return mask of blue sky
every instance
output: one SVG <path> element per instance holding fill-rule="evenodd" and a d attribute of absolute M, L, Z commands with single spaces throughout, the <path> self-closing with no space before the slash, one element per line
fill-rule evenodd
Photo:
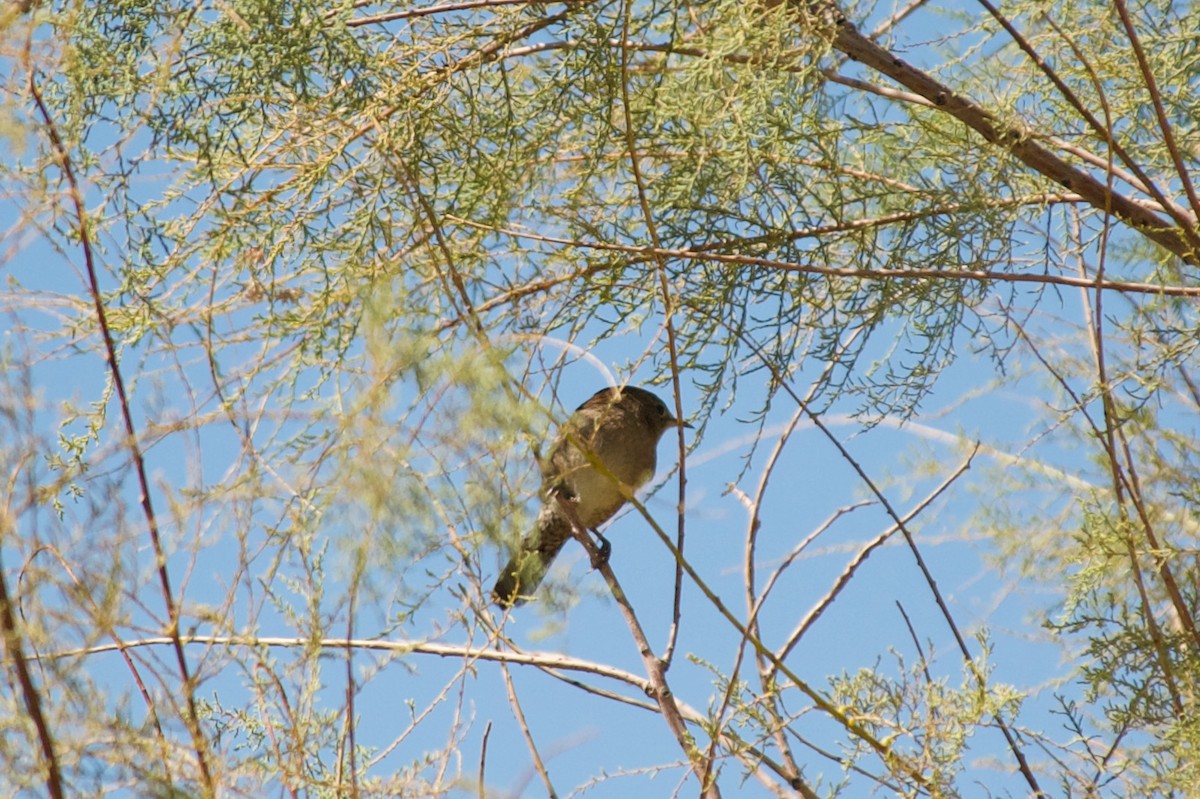
<path fill-rule="evenodd" d="M 460 429 L 477 461 L 447 442 L 455 418 L 397 418 L 424 401 L 414 375 L 388 383 L 387 367 L 403 361 L 402 342 L 369 330 L 346 351 L 347 368 L 323 380 L 314 366 L 299 369 L 306 394 L 289 407 L 270 381 L 292 366 L 286 345 L 233 344 L 222 351 L 222 378 L 276 356 L 284 359 L 252 377 L 259 391 L 235 407 L 236 431 L 214 395 L 202 316 L 148 321 L 149 335 L 122 349 L 121 367 L 130 385 L 157 508 L 167 531 L 172 582 L 189 607 L 188 631 L 303 638 L 305 605 L 304 570 L 320 559 L 328 579 L 315 609 L 332 637 L 346 634 L 346 580 L 355 555 L 366 552 L 370 587 L 357 600 L 353 635 L 479 646 L 487 639 L 458 625 L 464 578 L 441 579 L 457 567 L 452 548 L 420 549 L 428 541 L 445 541 L 450 528 L 386 528 L 393 515 L 373 516 L 362 476 L 376 463 L 397 498 L 380 512 L 400 512 L 414 472 L 430 474 L 431 493 L 444 497 L 528 497 L 527 516 L 535 512 L 536 473 L 528 443 L 612 378 L 642 385 L 655 373 L 650 357 L 663 346 L 658 315 L 593 344 L 587 330 L 573 341 L 501 338 L 513 374 L 571 348 L 590 347 L 590 359 L 570 361 L 555 373 L 557 401 L 534 365 L 525 385 L 549 410 L 528 410 L 532 435 L 518 436 L 500 464 L 483 447 L 506 431 Z M 856 416 L 860 400 L 848 396 L 823 409 L 822 422 L 903 515 L 957 469 L 978 441 L 971 467 L 911 523 L 922 555 L 976 657 L 986 630 L 993 679 L 1024 696 L 1019 725 L 1063 739 L 1054 695 L 1083 696 L 1069 675 L 1068 647 L 1041 628 L 1042 613 L 1062 599 L 1064 586 L 1024 580 L 992 536 L 1002 518 L 1031 524 L 1021 556 L 1051 562 L 1078 520 L 1079 500 L 1105 479 L 1101 464 L 1060 412 L 1070 406 L 1035 360 L 1017 348 L 1001 379 L 983 344 L 964 334 L 956 341 L 956 357 L 910 422 Z M 61 426 L 70 405 L 84 410 L 104 397 L 106 373 L 94 333 L 79 249 L 38 233 L 39 225 L 69 225 L 61 210 L 39 209 L 31 221 L 19 187 L 0 197 L 0 271 L 9 283 L 0 297 L 11 392 L 26 375 L 33 388 L 36 458 L 25 467 L 37 482 L 55 482 L 44 461 L 60 432 L 83 433 L 80 421 Z M 356 652 L 358 743 L 386 755 L 372 773 L 388 775 L 457 740 L 449 771 L 463 775 L 460 795 L 471 795 L 487 728 L 486 784 L 514 796 L 543 794 L 496 663 L 477 663 L 461 678 L 462 661 L 418 654 L 399 657 Z M 852 465 L 810 420 L 802 419 L 779 459 L 762 506 L 757 562 L 760 585 L 793 547 L 831 518 L 835 520 L 790 566 L 761 615 L 764 638 L 775 645 L 825 596 L 858 550 L 892 523 Z M 746 500 L 796 406 L 780 393 L 761 427 L 749 421 L 763 401 L 765 374 L 743 378 L 735 395 L 725 386 L 711 416 L 698 417 L 699 395 L 687 372 L 681 375 L 683 412 L 704 434 L 687 432 L 686 552 L 690 563 L 728 607 L 745 616 L 742 574 L 748 518 Z M 671 796 L 686 775 L 679 749 L 656 714 L 589 694 L 527 666 L 510 666 L 517 697 L 560 795 Z M 788 658 L 789 667 L 818 689 L 832 676 L 867 669 L 893 676 L 919 659 L 903 614 L 907 614 L 935 681 L 966 682 L 960 654 L 910 551 L 898 533 L 872 554 Z M 108 399 L 106 428 L 88 452 L 82 499 L 62 493 L 63 517 L 42 506 L 17 517 L 18 536 L 3 549 L 9 587 L 32 562 L 65 579 L 35 544 L 53 545 L 98 580 L 114 551 L 127 601 L 126 639 L 155 635 L 164 610 L 137 506 L 138 491 L 120 444 L 117 406 Z M 504 630 L 523 648 L 564 654 L 642 674 L 642 662 L 602 581 L 573 544 L 561 555 L 549 581 L 578 591 L 579 600 L 560 613 L 529 605 L 513 612 Z M 653 645 L 663 647 L 671 624 L 674 559 L 638 512 L 629 510 L 608 528 L 614 568 Z M 710 667 L 725 674 L 735 662 L 739 636 L 686 581 L 678 651 L 668 676 L 677 698 L 703 713 L 718 695 Z M 1027 302 L 1026 328 L 1060 360 L 1088 354 L 1082 297 L 1068 288 Z M 311 671 L 296 666 L 296 648 L 270 650 L 294 701 L 307 690 L 336 719 L 344 703 L 344 654 L 330 649 Z M 206 677 L 198 696 L 254 717 L 252 657 L 223 661 L 196 644 L 187 654 Z M 983 729 L 972 736 L 961 786 L 980 784 L 992 795 L 1025 795 L 999 734 Z M 115 714 L 137 725 L 146 717 L 127 668 L 113 652 L 80 660 L 80 682 L 93 681 Z M 674 535 L 679 452 L 670 434 L 660 444 L 660 486 L 644 503 L 663 529 Z M 87 198 L 97 213 L 150 200 L 167 184 L 141 177 L 124 198 L 107 198 L 93 186 Z M 106 290 L 129 256 L 119 229 L 97 242 Z M 45 651 L 108 641 L 71 621 L 54 627 Z M 505 554 L 481 533 L 469 563 L 489 586 Z M 811 781 L 841 779 L 840 766 L 797 743 L 796 754 Z M 826 749 L 839 737 L 830 720 L 811 710 L 795 726 Z M 404 580 L 406 591 L 434 591 L 419 613 L 404 623 L 392 580 Z M 798 352 L 790 386 L 802 396 L 824 365 Z M 169 651 L 139 650 L 168 681 L 156 687 L 165 702 L 172 688 Z M 285 439 L 305 429 L 316 437 L 310 454 L 289 464 Z M 1009 287 L 998 285 L 974 311 L 998 319 Z M 217 319 L 224 334 L 234 333 L 260 309 L 250 307 Z M 727 778 L 727 795 L 769 796 L 757 782 Z M 1176 406 L 1166 406 L 1163 419 L 1194 434 L 1194 421 Z M 885 356 L 891 330 L 885 327 L 859 364 Z M 73 598 L 48 587 L 40 601 L 69 612 Z M 278 543 L 288 529 L 311 532 L 309 546 Z M 313 505 L 294 491 L 314 477 L 322 492 Z M 458 387 L 431 357 L 435 389 Z M 585 675 L 585 680 L 642 701 L 630 688 Z M 14 163 L 29 163 L 34 151 L 9 140 Z M 409 705 L 431 713 L 407 736 Z M 1016 256 L 1037 264 L 1041 244 L 1034 238 Z M 226 300 L 247 287 L 223 283 L 213 293 Z M 466 355 L 475 344 L 463 335 L 446 349 Z M 468 508 L 457 534 L 470 538 L 475 517 Z M 785 705 L 799 713 L 808 703 L 794 692 Z M 1090 374 L 1072 375 L 1076 390 L 1086 394 Z M 236 570 L 243 548 L 253 554 L 248 572 Z M 178 290 L 203 298 L 200 281 Z M 354 448 L 339 449 L 351 434 L 364 435 Z M 413 457 L 411 463 L 388 463 L 394 452 Z M 486 474 L 503 475 L 482 487 L 473 482 Z M 20 441 L 19 426 L 9 425 L 7 440 Z M 382 385 L 388 400 L 369 398 Z M 755 681 L 749 661 L 741 677 Z"/>

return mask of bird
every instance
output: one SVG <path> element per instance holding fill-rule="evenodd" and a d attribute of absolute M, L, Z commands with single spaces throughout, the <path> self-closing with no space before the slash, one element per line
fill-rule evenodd
<path fill-rule="evenodd" d="M 601 558 L 606 559 L 610 546 L 596 528 L 608 521 L 623 506 L 629 494 L 649 481 L 655 475 L 657 444 L 669 428 L 691 425 L 673 417 L 663 400 L 649 390 L 632 386 L 603 388 L 579 406 L 563 426 L 547 458 L 539 459 L 542 504 L 535 523 L 501 572 L 492 592 L 492 600 L 502 608 L 510 608 L 531 598 L 557 554 L 572 535 L 572 523 L 559 504 L 560 499 L 569 502 L 579 522 L 599 537 Z"/>

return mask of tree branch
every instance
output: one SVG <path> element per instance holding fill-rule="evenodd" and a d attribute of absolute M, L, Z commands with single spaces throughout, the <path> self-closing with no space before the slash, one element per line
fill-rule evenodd
<path fill-rule="evenodd" d="M 720 792 L 709 762 L 702 756 L 686 724 L 666 679 L 666 664 L 656 656 L 610 565 L 600 559 L 598 550 L 568 499 L 555 495 L 559 507 L 570 522 L 576 537 L 584 546 L 592 563 L 598 563 L 598 569 L 607 583 L 617 605 L 626 622 L 645 667 L 649 683 L 647 693 L 657 702 L 668 727 L 676 738 L 701 786 L 701 796 L 705 799 L 720 799 Z M 683 563 L 682 557 L 676 551 L 677 561 Z"/>
<path fill-rule="evenodd" d="M 850 278 L 883 279 L 936 279 L 990 282 L 1029 283 L 1089 288 L 1131 294 L 1179 297 L 1200 297 L 1200 286 L 1166 285 L 1119 280 L 1084 278 L 1068 275 L 1012 273 L 993 270 L 916 268 L 899 269 L 885 268 L 837 267 L 799 263 L 750 255 L 714 252 L 697 248 L 662 248 L 543 235 L 527 231 L 480 224 L 464 218 L 446 215 L 450 219 L 461 224 L 519 238 L 580 248 L 622 253 L 631 256 L 629 263 L 635 263 L 661 256 L 683 260 L 708 261 L 738 266 L 766 267 L 788 272 Z M 537 288 L 550 288 L 548 284 Z"/>
<path fill-rule="evenodd" d="M 201 727 L 195 695 L 195 685 L 184 651 L 179 631 L 180 601 L 173 595 L 165 552 L 156 514 L 153 507 L 148 477 L 128 394 L 118 360 L 115 341 L 110 328 L 92 249 L 90 227 L 81 189 L 76 178 L 69 153 L 38 87 L 35 70 L 29 68 L 28 89 L 45 127 L 56 160 L 68 187 L 68 194 L 74 209 L 77 231 L 86 269 L 89 290 L 100 334 L 107 367 L 113 381 L 125 430 L 125 444 L 134 467 L 143 515 L 145 519 L 155 559 L 155 566 L 168 616 L 168 633 L 173 643 L 186 710 L 182 715 L 191 738 L 205 795 L 213 797 L 217 792 L 209 764 L 208 743 Z"/>
<path fill-rule="evenodd" d="M 1004 148 L 1028 167 L 1083 197 L 1092 206 L 1103 211 L 1111 211 L 1144 236 L 1193 266 L 1200 266 L 1200 241 L 1191 226 L 1174 227 L 1169 222 L 1128 197 L 1118 193 L 1088 173 L 1068 163 L 1030 137 L 1027 132 L 1016 126 L 1006 126 L 981 106 L 913 67 L 859 33 L 856 27 L 838 11 L 833 14 L 832 45 L 838 51 L 891 78 L 976 131 L 988 142 Z"/>

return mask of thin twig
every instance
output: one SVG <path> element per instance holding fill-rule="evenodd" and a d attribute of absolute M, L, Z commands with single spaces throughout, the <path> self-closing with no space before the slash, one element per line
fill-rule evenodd
<path fill-rule="evenodd" d="M 895 603 L 904 621 L 921 663 L 922 670 L 926 680 L 927 684 L 932 685 L 934 682 L 929 667 L 929 662 L 908 614 L 901 602 L 898 599 Z M 935 707 L 931 709 L 935 716 L 939 713 L 938 708 Z"/>
<path fill-rule="evenodd" d="M 0 633 L 3 637 L 6 659 L 14 668 L 20 688 L 23 704 L 36 731 L 42 764 L 45 771 L 46 789 L 54 799 L 63 799 L 64 795 L 61 771 L 52 733 L 42 709 L 42 700 L 29 669 L 29 661 L 23 653 L 22 637 L 17 627 L 13 606 L 9 596 L 2 563 L 0 563 Z M 6 537 L 13 533 L 6 515 L 0 522 L 0 536 Z"/>
<path fill-rule="evenodd" d="M 715 781 L 711 776 L 709 764 L 701 757 L 693 737 L 688 729 L 666 679 L 665 665 L 654 653 L 639 621 L 610 565 L 599 557 L 599 551 L 579 519 L 571 502 L 561 496 L 556 496 L 558 506 L 572 526 L 575 536 L 583 545 L 592 563 L 596 564 L 608 587 L 629 629 L 642 660 L 649 680 L 649 693 L 657 702 L 663 717 L 680 746 L 701 786 L 701 796 L 707 799 L 719 799 L 720 793 Z M 687 565 L 681 554 L 671 546 L 678 563 Z"/>
<path fill-rule="evenodd" d="M 343 23 L 350 28 L 444 14 L 453 14 L 477 9 L 516 5 L 541 5 L 543 0 L 465 0 L 461 2 L 451 2 L 378 14 L 370 16 L 347 18 Z M 333 19 L 342 11 L 339 9 L 326 13 L 326 19 Z M 570 4 L 579 0 L 555 0 L 560 3 Z"/>
<path fill-rule="evenodd" d="M 977 668 L 964 639 L 950 611 L 909 530 L 884 493 L 825 424 L 819 415 L 809 410 L 807 414 L 812 422 L 838 451 L 843 460 L 851 466 L 867 489 L 878 499 L 888 516 L 896 523 L 904 537 L 962 654 L 965 663 L 972 672 L 981 688 L 986 688 L 985 677 Z M 785 671 L 783 661 L 771 654 L 772 662 L 824 710 L 887 758 L 889 762 L 893 760 L 889 746 L 871 735 L 845 713 L 835 708 L 790 671 Z M 1023 776 L 1036 797 L 1044 796 L 1022 750 L 1007 723 L 997 713 L 993 717 L 1005 738 Z M 771 372 L 777 384 L 798 404 L 802 402 L 787 377 L 780 373 L 771 360 L 763 356 L 760 348 L 740 331 L 734 330 L 735 334 L 759 359 Z M 907 766 L 908 773 L 923 786 L 928 786 L 928 780 L 917 769 Z M 705 592 L 722 612 L 724 607 L 715 596 Z M 742 634 L 747 634 L 744 627 L 728 616 Z M 759 641 L 755 645 L 766 649 Z"/>
<path fill-rule="evenodd" d="M 66 181 L 76 219 L 76 227 L 85 265 L 89 289 L 104 349 L 105 360 L 115 388 L 125 430 L 125 441 L 134 469 L 140 494 L 140 503 L 150 539 L 161 589 L 168 616 L 167 633 L 172 638 L 186 709 L 184 720 L 189 732 L 200 772 L 204 795 L 216 796 L 216 788 L 208 761 L 208 743 L 200 724 L 194 684 L 181 640 L 179 630 L 180 604 L 172 591 L 165 551 L 154 508 L 144 460 L 122 372 L 119 365 L 114 337 L 109 326 L 92 248 L 90 227 L 82 193 L 74 173 L 70 156 L 38 87 L 35 70 L 29 69 L 28 88 L 44 124 L 59 166 Z"/>
<path fill-rule="evenodd" d="M 621 95 L 626 149 L 628 153 L 630 170 L 636 190 L 639 208 L 651 242 L 656 250 L 661 250 L 661 241 L 640 166 L 632 107 L 629 90 L 629 48 L 622 45 L 620 49 Z M 676 418 L 682 418 L 678 361 L 678 349 L 674 324 L 674 299 L 666 266 L 666 257 L 659 256 L 654 259 L 659 285 L 659 292 L 663 305 L 663 326 L 665 331 L 675 402 Z M 671 625 L 661 661 L 663 670 L 669 668 L 672 661 L 680 626 L 683 573 L 682 565 L 677 562 L 675 570 Z M 685 524 L 686 476 L 684 431 L 680 425 L 676 431 L 680 455 L 679 462 L 676 547 L 682 558 L 685 541 Z M 633 1 L 626 0 L 623 7 L 621 42 L 629 42 Z"/>
<path fill-rule="evenodd" d="M 507 665 L 503 661 L 500 665 L 510 704 L 513 710 L 525 741 L 532 758 L 534 766 L 541 779 L 550 799 L 557 799 L 557 795 L 547 770 L 533 738 L 532 733 L 522 709 Z"/>
<path fill-rule="evenodd" d="M 738 619 L 725 603 L 708 585 L 687 560 L 679 557 L 672 540 L 655 521 L 653 517 L 635 496 L 626 499 L 646 519 L 661 541 L 682 564 L 687 575 L 717 612 L 721 616 L 764 657 L 802 693 L 810 699 L 816 708 L 833 719 L 844 729 L 874 751 L 886 762 L 891 763 L 908 775 L 915 783 L 923 788 L 928 788 L 929 780 L 904 758 L 897 758 L 890 745 L 876 736 L 862 723 L 854 718 L 843 708 L 835 704 L 814 688 L 785 663 L 778 660 L 772 651 Z M 602 574 L 608 566 L 601 568 Z"/>
<path fill-rule="evenodd" d="M 1025 342 L 1034 356 L 1073 402 L 1075 411 L 1085 420 L 1093 435 L 1103 448 L 1108 459 L 1118 493 L 1118 506 L 1124 514 L 1123 489 L 1130 488 L 1115 450 L 1115 445 L 1111 448 L 1104 430 L 1092 417 L 1084 401 L 1071 386 L 1061 372 L 1052 365 L 1035 344 L 1022 325 L 1010 319 L 1020 339 Z M 1150 609 L 1151 605 L 1138 560 L 1130 542 L 1126 542 L 1131 548 L 1130 554 L 1131 572 L 1142 606 L 1142 612 L 1162 673 L 1164 682 L 1177 713 L 1182 713 L 1183 702 L 1179 687 L 1176 682 L 1169 652 L 1160 626 Z"/>
<path fill-rule="evenodd" d="M 183 643 L 210 646 L 230 646 L 288 648 L 315 647 L 328 650 L 354 649 L 387 652 L 399 655 L 415 653 L 447 658 L 457 658 L 542 666 L 590 673 L 642 689 L 645 678 L 620 669 L 551 652 L 513 652 L 497 649 L 409 640 L 357 639 L 329 637 L 314 640 L 306 637 L 182 634 L 179 638 Z M 166 636 L 152 636 L 123 642 L 119 645 L 110 643 L 26 656 L 28 660 L 53 660 L 173 644 L 174 639 Z"/>
<path fill-rule="evenodd" d="M 76 596 L 82 597 L 89 606 L 91 623 L 99 626 L 107 636 L 111 638 L 130 672 L 140 695 L 146 707 L 150 722 L 155 730 L 160 749 L 161 765 L 168 780 L 172 779 L 171 759 L 169 753 L 169 746 L 154 702 L 140 672 L 125 645 L 124 641 L 112 623 L 110 614 L 102 611 L 90 592 L 58 549 L 46 547 L 46 549 L 57 561 L 77 589 Z"/>
<path fill-rule="evenodd" d="M 414 653 L 443 657 L 526 665 L 591 673 L 636 687 L 647 695 L 659 700 L 657 708 L 661 713 L 662 703 L 652 682 L 645 677 L 605 664 L 582 660 L 551 652 L 525 652 L 408 640 L 322 638 L 315 641 L 304 637 L 269 637 L 190 634 L 179 636 L 183 643 L 210 646 L 228 646 L 339 649 L 350 647 L 363 650 L 385 651 L 400 655 Z M 886 759 L 890 758 L 888 747 L 813 689 L 785 664 L 779 663 L 778 670 L 827 714 Z M 27 660 L 50 660 L 91 655 L 143 647 L 172 646 L 175 640 L 164 635 L 123 642 L 122 646 L 104 644 L 26 656 Z M 740 634 L 746 635 L 745 628 L 685 561 L 685 568 L 689 577 Z M 669 697 L 682 720 L 707 729 L 705 717 L 682 704 L 671 693 Z M 750 643 L 767 658 L 774 657 L 768 648 L 754 637 L 749 635 Z M 731 740 L 731 751 L 739 751 L 736 737 L 727 732 L 720 732 Z M 654 528 L 669 548 L 673 543 L 660 529 Z M 910 771 L 911 776 L 920 784 L 925 784 L 924 776 Z M 786 779 L 790 776 L 781 767 L 777 772 Z"/>
<path fill-rule="evenodd" d="M 478 795 L 479 799 L 485 799 L 486 795 L 485 784 L 485 772 L 488 743 L 492 727 L 492 723 L 489 719 L 485 726 L 482 736 L 478 774 Z"/>
<path fill-rule="evenodd" d="M 781 433 L 764 466 L 750 506 L 750 515 L 746 535 L 744 574 L 748 619 L 745 627 L 757 638 L 762 637 L 758 625 L 759 612 L 771 588 L 802 548 L 826 527 L 820 527 L 777 568 L 770 578 L 761 598 L 755 599 L 755 564 L 758 534 L 761 522 L 759 514 L 767 487 L 787 443 L 803 417 L 803 411 L 798 409 Z M 788 744 L 776 700 L 763 702 L 766 710 L 778 723 L 772 734 L 795 780 L 800 782 L 800 769 Z M 822 374 L 812 383 L 806 402 L 814 397 L 819 388 L 832 373 L 841 356 L 860 335 L 856 331 L 838 347 L 838 352 L 828 359 Z M 718 719 L 722 717 L 733 697 L 733 687 L 739 680 L 739 673 L 748 642 L 744 637 L 739 645 L 734 665 L 730 672 L 729 685 L 717 715 Z M 767 663 L 760 654 L 756 659 L 758 675 L 763 697 L 778 697 L 772 689 L 773 675 Z"/>
<path fill-rule="evenodd" d="M 355 695 L 357 691 L 353 668 L 353 657 L 355 650 L 349 647 L 345 649 L 346 703 L 346 713 L 342 735 L 339 739 L 339 747 L 345 747 L 344 751 L 337 761 L 337 778 L 335 783 L 339 793 L 342 793 L 343 763 L 348 770 L 350 782 L 350 796 L 358 797 L 357 771 L 355 746 Z M 353 638 L 356 599 L 357 595 L 357 573 L 349 586 L 348 606 L 346 628 L 346 636 L 348 640 Z"/>
<path fill-rule="evenodd" d="M 971 462 L 979 449 L 977 445 L 954 470 L 932 491 L 906 514 L 874 539 L 863 546 L 845 567 L 826 594 L 806 615 L 787 638 L 778 651 L 778 660 L 784 660 L 803 636 L 828 608 L 853 577 L 857 570 L 875 550 L 908 524 L 942 494 L 955 481 L 970 468 Z"/>
<path fill-rule="evenodd" d="M 1155 532 L 1155 527 L 1145 507 L 1136 463 L 1129 446 L 1108 375 L 1104 328 L 1103 295 L 1097 291 L 1093 298 L 1083 291 L 1083 306 L 1090 338 L 1104 417 L 1104 427 L 1096 432 L 1108 458 L 1113 489 L 1118 511 L 1123 521 L 1129 520 L 1127 501 L 1133 506 L 1151 553 L 1164 551 Z M 1157 650 L 1157 655 L 1167 683 L 1171 685 L 1174 667 L 1168 646 L 1159 629 L 1153 602 L 1145 585 L 1137 546 L 1131 536 L 1124 536 L 1130 563 L 1130 571 L 1139 595 L 1143 615 Z M 1158 571 L 1164 587 L 1184 629 L 1191 634 L 1192 645 L 1200 652 L 1200 635 L 1195 627 L 1190 608 L 1183 598 L 1167 559 L 1156 557 Z M 1103 274 L 1107 248 L 1100 246 L 1097 275 Z M 1173 694 L 1176 713 L 1183 713 L 1182 696 Z M 1082 271 L 1084 265 L 1082 256 L 1077 260 Z"/>
<path fill-rule="evenodd" d="M 850 465 L 871 493 L 877 497 L 890 517 L 896 522 L 937 605 L 961 652 L 964 661 L 982 691 L 986 687 L 986 677 L 978 669 L 962 634 L 910 530 L 883 493 L 858 462 L 824 424 L 818 415 L 810 413 L 810 418 L 839 452 L 840 456 Z M 1012 730 L 997 712 L 993 716 L 1012 753 L 1024 778 L 1036 797 L 1045 797 Z"/>
<path fill-rule="evenodd" d="M 963 269 L 834 267 L 815 264 L 803 264 L 758 256 L 707 251 L 697 248 L 665 248 L 559 237 L 490 225 L 482 225 L 461 217 L 447 214 L 446 219 L 513 237 L 578 248 L 620 253 L 642 259 L 661 257 L 672 259 L 708 261 L 736 266 L 764 267 L 789 272 L 837 277 L 875 279 L 926 279 L 959 280 L 976 282 L 1027 283 L 1092 288 L 1118 292 L 1178 297 L 1200 297 L 1200 286 L 1166 285 L 1128 281 L 1100 280 L 1064 275 L 1013 273 L 990 270 Z"/>
<path fill-rule="evenodd" d="M 1114 0 L 1114 4 L 1135 55 L 1143 80 L 1147 87 L 1163 139 L 1176 170 L 1179 181 L 1189 201 L 1193 215 L 1200 218 L 1200 200 L 1193 185 L 1185 160 L 1180 152 L 1152 70 L 1130 17 L 1125 0 Z"/>
<path fill-rule="evenodd" d="M 882 35 L 895 27 L 910 15 L 922 7 L 928 4 L 929 0 L 911 0 L 908 4 L 895 12 L 889 17 L 876 25 L 869 35 L 872 40 L 878 40 Z"/>

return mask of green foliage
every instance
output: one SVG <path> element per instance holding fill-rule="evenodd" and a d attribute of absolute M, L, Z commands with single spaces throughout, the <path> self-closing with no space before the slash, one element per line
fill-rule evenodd
<path fill-rule="evenodd" d="M 904 770 L 916 769 L 928 779 L 928 790 L 934 795 L 953 793 L 973 736 L 994 717 L 1015 717 L 1020 711 L 1020 695 L 1013 687 L 990 683 L 985 691 L 981 690 L 977 674 L 987 674 L 989 670 L 985 664 L 972 664 L 966 671 L 959 686 L 953 687 L 947 678 L 934 679 L 931 675 L 934 662 L 923 660 L 908 666 L 900 655 L 893 653 L 896 663 L 894 678 L 880 666 L 834 677 L 831 681 L 831 698 L 851 717 L 888 745 L 889 759 L 882 766 L 894 772 L 895 779 L 905 781 Z M 859 744 L 845 746 L 847 766 L 871 769 L 879 766 L 869 761 L 871 752 Z"/>
<path fill-rule="evenodd" d="M 1200 36 L 1186 7 L 1077 0 L 1006 4 L 1003 23 L 979 9 L 841 7 L 737 2 L 428 3 L 119 0 L 0 9 L 3 244 L 5 341 L 0 371 L 0 502 L 8 684 L 0 726 L 0 782 L 15 792 L 54 792 L 46 748 L 59 752 L 68 795 L 132 786 L 150 795 L 428 796 L 492 791 L 525 740 L 547 793 L 557 793 L 523 706 L 549 683 L 666 723 L 679 750 L 644 764 L 589 765 L 594 781 L 678 771 L 733 791 L 734 775 L 802 795 L 968 795 L 987 773 L 989 794 L 1182 795 L 1200 779 L 1198 590 L 1197 293 Z M 563 563 L 544 591 L 540 627 L 489 609 L 485 588 L 499 550 L 529 528 L 539 446 L 594 381 L 596 367 L 681 395 L 703 489 L 679 500 L 676 529 L 655 522 L 616 569 L 653 574 L 582 629 L 574 616 L 599 593 Z M 864 561 L 900 551 L 926 568 L 927 534 L 974 545 L 1032 598 L 1024 609 L 1067 665 L 1052 676 L 1056 730 L 1028 708 L 1041 698 L 995 665 L 986 609 L 938 592 L 939 579 L 889 565 L 876 590 L 933 597 L 918 633 L 873 626 L 875 593 L 846 620 L 826 621 L 857 598 Z M 940 414 L 992 393 L 986 442 L 961 493 L 944 448 L 917 469 L 882 432 L 970 440 Z M 845 54 L 850 25 L 865 33 L 951 95 L 927 96 Z M 868 664 L 823 671 L 808 659 L 825 623 L 869 637 Z M 671 643 L 636 647 L 647 676 L 620 658 L 606 623 L 635 606 Z M 1040 146 L 1107 187 L 1099 202 L 1030 159 L 1024 145 Z M 490 762 L 480 719 L 512 721 Z M 901 506 L 937 477 L 953 490 L 911 510 Z M 956 639 L 953 659 L 921 644 L 927 626 Z M 1154 231 L 1127 222 L 1117 198 L 1156 216 Z M 969 100 L 999 134 L 991 144 L 971 126 Z M 664 493 L 645 500 L 646 520 L 671 513 Z M 1191 253 L 1152 243 L 1160 231 L 1175 232 Z M 593 710 L 554 705 L 572 723 Z"/>

